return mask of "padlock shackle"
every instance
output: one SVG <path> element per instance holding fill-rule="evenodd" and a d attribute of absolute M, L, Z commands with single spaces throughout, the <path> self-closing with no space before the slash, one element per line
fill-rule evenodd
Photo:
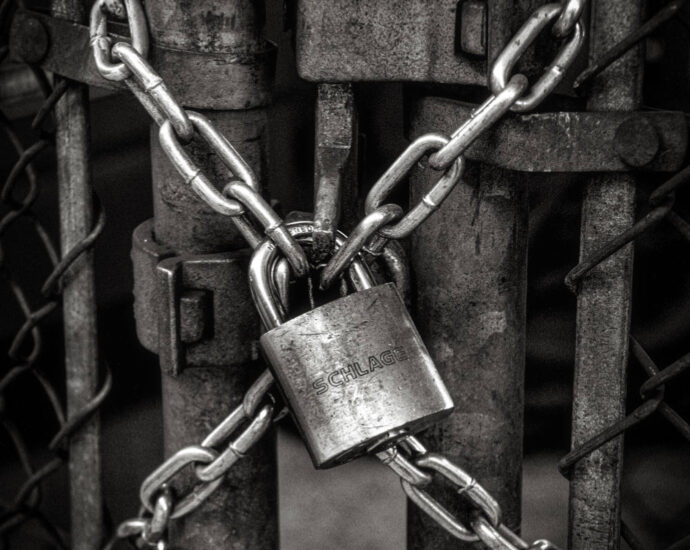
<path fill-rule="evenodd" d="M 271 240 L 265 239 L 253 252 L 249 266 L 249 278 L 250 288 L 256 307 L 267 331 L 281 325 L 285 320 L 285 314 L 280 303 L 276 298 L 273 290 L 275 286 L 272 282 L 276 262 L 279 258 L 279 250 Z M 358 257 L 352 261 L 349 271 L 353 285 L 357 291 L 374 287 L 375 283 L 368 268 Z M 312 221 L 297 221 L 285 225 L 297 242 L 308 243 L 312 242 L 314 225 Z M 346 236 L 337 230 L 335 237 L 335 243 L 338 248 L 344 244 Z"/>

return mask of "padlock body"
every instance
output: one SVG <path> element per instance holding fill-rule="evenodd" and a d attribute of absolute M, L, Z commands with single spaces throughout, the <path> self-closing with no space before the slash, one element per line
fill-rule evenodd
<path fill-rule="evenodd" d="M 394 436 L 404 429 L 414 432 L 423 429 L 451 412 L 454 405 L 413 322 L 394 285 L 389 283 L 355 293 L 318 307 L 275 328 L 262 336 L 260 342 L 283 394 L 302 433 L 315 466 L 323 469 L 346 462 L 369 451 L 372 446 Z"/>

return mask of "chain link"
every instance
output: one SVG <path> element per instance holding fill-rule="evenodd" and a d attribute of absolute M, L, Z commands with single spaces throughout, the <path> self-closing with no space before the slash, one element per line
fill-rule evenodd
<path fill-rule="evenodd" d="M 338 248 L 322 272 L 320 279 L 320 287 L 327 290 L 333 283 L 351 263 L 359 252 L 377 233 L 382 227 L 402 217 L 403 211 L 400 206 L 393 204 L 388 204 L 379 207 L 366 216 L 357 226 L 349 236 L 344 245 Z"/>
<path fill-rule="evenodd" d="M 380 255 L 388 240 L 405 238 L 438 208 L 459 181 L 464 170 L 464 152 L 479 136 L 511 110 L 522 111 L 532 110 L 558 85 L 583 44 L 584 34 L 579 18 L 584 8 L 584 0 L 568 0 L 539 7 L 501 52 L 490 70 L 489 84 L 492 94 L 449 138 L 440 134 L 426 134 L 413 142 L 371 188 L 365 203 L 366 216 L 338 249 L 322 272 L 321 287 L 329 287 L 363 250 Z M 159 137 L 163 150 L 184 179 L 211 208 L 236 220 L 240 229 L 252 246 L 258 245 L 258 233 L 244 214 L 249 210 L 264 228 L 264 232 L 283 253 L 297 277 L 311 269 L 303 249 L 287 231 L 284 222 L 261 196 L 256 176 L 224 136 L 201 114 L 184 110 L 173 98 L 162 79 L 146 61 L 146 44 L 137 33 L 146 28 L 140 4 L 135 0 L 124 1 L 134 44 L 119 43 L 110 48 L 102 1 L 97 2 L 92 13 L 92 48 L 100 71 L 106 78 L 124 80 L 160 127 Z M 163 545 L 168 520 L 184 516 L 201 504 L 220 484 L 226 472 L 264 435 L 274 416 L 274 403 L 258 407 L 274 379 L 265 372 L 242 402 L 200 445 L 187 447 L 174 454 L 144 480 L 139 494 L 144 508 L 152 517 L 126 521 L 117 535 L 137 535 L 148 544 Z M 412 501 L 461 541 L 483 541 L 487 546 L 506 550 L 542 547 L 537 543 L 529 546 L 501 523 L 501 508 L 492 496 L 470 475 L 441 455 L 429 453 L 415 437 L 404 437 L 396 447 L 377 452 L 377 456 L 400 476 L 404 491 Z M 525 75 L 509 75 L 518 60 L 545 27 L 554 22 L 553 31 L 557 36 L 570 35 L 552 63 L 530 89 Z M 404 215 L 400 206 L 382 203 L 423 157 L 442 175 L 427 194 Z M 215 187 L 182 147 L 198 133 L 234 176 L 221 190 Z M 458 494 L 475 509 L 469 527 L 453 516 L 426 491 L 436 474 L 458 488 Z M 180 497 L 173 500 L 167 487 L 185 467 L 192 465 L 197 483 Z M 282 268 L 281 288 L 272 287 L 285 303 L 288 272 Z M 219 451 L 243 423 L 249 422 L 246 428 Z M 118 64 L 110 62 L 111 57 L 121 60 Z"/>
<path fill-rule="evenodd" d="M 461 468 L 442 455 L 429 452 L 417 438 L 411 435 L 404 435 L 395 445 L 375 454 L 400 477 L 402 488 L 409 499 L 454 537 L 465 542 L 474 542 L 481 541 L 488 547 L 495 550 L 559 550 L 556 546 L 547 541 L 541 540 L 528 544 L 502 523 L 502 512 L 499 504 L 478 481 Z M 440 477 L 455 487 L 458 495 L 471 507 L 470 526 L 465 525 L 451 513 L 428 492 L 428 488 L 433 484 L 434 474 Z"/>
<path fill-rule="evenodd" d="M 192 445 L 179 450 L 160 465 L 142 483 L 140 489 L 141 511 L 139 517 L 127 520 L 120 524 L 113 538 L 103 550 L 110 550 L 118 539 L 139 537 L 144 543 L 162 550 L 166 548 L 165 534 L 170 520 L 181 518 L 196 509 L 219 487 L 227 473 L 239 459 L 243 458 L 268 430 L 273 422 L 282 418 L 282 412 L 275 414 L 275 403 L 269 391 L 273 383 L 273 376 L 266 369 L 246 393 L 242 402 L 198 445 Z M 192 467 L 195 479 L 194 485 L 184 493 L 179 489 L 173 494 L 170 488 L 177 477 L 188 466 Z M 247 426 L 235 435 L 243 425 Z"/>
<path fill-rule="evenodd" d="M 296 276 L 303 276 L 309 271 L 309 264 L 304 250 L 290 235 L 281 219 L 260 194 L 260 183 L 251 168 L 226 138 L 209 120 L 199 113 L 185 110 L 169 91 L 163 79 L 147 61 L 148 39 L 145 16 L 139 0 L 125 0 L 125 9 L 132 36 L 132 44 L 119 42 L 112 46 L 107 35 L 106 1 L 100 0 L 92 8 L 90 25 L 92 51 L 99 71 L 104 78 L 124 81 L 152 118 L 160 126 L 159 139 L 162 149 L 185 181 L 208 206 L 219 213 L 232 217 L 234 224 L 252 247 L 258 244 L 257 232 L 249 219 L 245 217 L 245 207 L 255 216 L 263 226 L 265 235 L 282 250 Z M 221 191 L 215 186 L 186 152 L 182 146 L 190 142 L 197 133 L 221 160 L 234 177 Z M 120 59 L 118 64 L 111 63 L 110 58 Z"/>
<path fill-rule="evenodd" d="M 489 86 L 493 94 L 497 94 L 505 88 L 509 80 L 511 71 L 524 53 L 533 43 L 546 26 L 562 13 L 563 8 L 562 4 L 552 3 L 543 6 L 535 10 L 531 16 L 512 38 L 497 57 L 492 66 L 489 75 Z M 541 76 L 526 94 L 516 100 L 512 108 L 514 111 L 523 112 L 533 110 L 551 93 L 562 80 L 566 71 L 573 63 L 584 43 L 584 30 L 582 24 L 578 21 L 575 25 L 571 36 L 562 47 L 550 65 L 546 68 Z"/>
<path fill-rule="evenodd" d="M 553 26 L 553 33 L 555 36 L 563 38 L 569 34 L 579 22 L 583 14 L 587 4 L 587 0 L 562 0 L 562 10 L 557 20 Z"/>
<path fill-rule="evenodd" d="M 93 4 L 90 14 L 90 43 L 93 55 L 98 71 L 104 78 L 114 81 L 122 81 L 131 77 L 131 70 L 123 63 L 113 63 L 111 55 L 111 40 L 108 36 L 107 27 L 107 13 L 112 4 L 106 0 L 98 0 Z M 141 56 L 147 57 L 149 46 L 149 38 L 145 15 L 141 3 L 137 0 L 124 0 L 124 5 L 131 38 L 132 45 Z"/>

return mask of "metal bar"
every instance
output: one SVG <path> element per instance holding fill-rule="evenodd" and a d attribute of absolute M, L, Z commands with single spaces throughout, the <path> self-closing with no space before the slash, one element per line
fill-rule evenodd
<path fill-rule="evenodd" d="M 577 300 L 577 326 L 573 401 L 572 448 L 576 448 L 604 428 L 619 421 L 624 416 L 625 378 L 628 355 L 628 343 L 633 246 L 629 244 L 590 271 L 581 282 Z M 575 465 L 570 484 L 569 545 L 573 550 L 599 548 L 617 549 L 620 544 L 620 486 L 622 467 L 623 436 L 621 435 L 582 459 Z M 592 177 L 586 188 L 582 211 L 580 260 L 584 260 L 606 242 L 630 228 L 634 222 L 635 179 L 628 175 L 598 175 Z M 639 107 L 641 100 L 642 62 L 639 50 L 634 48 L 593 81 L 587 108 L 592 111 L 632 111 Z M 643 8 L 641 0 L 597 0 L 592 3 L 590 57 L 594 61 L 639 26 Z"/>
<path fill-rule="evenodd" d="M 90 233 L 94 219 L 91 180 L 88 95 L 88 89 L 85 85 L 70 81 L 65 93 L 55 106 L 57 165 L 61 237 L 61 252 L 63 257 Z M 96 396 L 98 381 L 98 352 L 93 252 L 85 251 L 66 273 L 62 295 L 64 327 L 67 407 L 68 418 L 76 415 Z M 100 416 L 96 413 L 69 438 L 69 467 L 71 518 L 71 547 L 75 550 L 92 550 L 102 543 L 102 509 L 101 464 L 99 443 L 100 429 Z M 53 16 L 77 22 L 84 22 L 86 15 L 84 3 L 79 0 L 55 0 L 52 4 Z"/>
<path fill-rule="evenodd" d="M 411 258 L 416 287 L 416 322 L 456 404 L 455 414 L 427 433 L 428 446 L 465 468 L 495 497 L 503 511 L 504 522 L 512 529 L 519 529 L 521 517 L 522 450 L 523 436 L 527 227 L 527 186 L 528 176 L 479 163 L 468 163 L 462 181 L 444 202 L 443 206 L 413 234 Z M 489 15 L 487 35 L 490 64 L 535 6 L 532 0 L 497 0 Z M 408 549 L 413 550 L 437 550 L 441 548 L 473 548 L 474 544 L 458 543 L 411 505 L 408 509 Z M 428 131 L 453 132 L 459 123 L 450 107 L 447 112 L 420 116 L 420 107 L 412 105 L 411 130 L 414 137 Z M 411 203 L 418 201 L 437 174 L 426 168 L 416 170 L 410 179 Z M 463 505 L 456 495 L 448 494 L 444 502 L 451 513 L 463 513 Z"/>
<path fill-rule="evenodd" d="M 425 342 L 456 404 L 454 414 L 424 435 L 428 447 L 442 453 L 472 474 L 498 501 L 504 512 L 504 520 L 511 529 L 519 528 L 521 483 L 527 227 L 527 194 L 524 176 L 485 165 L 469 163 L 462 182 L 448 197 L 441 208 L 416 231 L 412 240 L 412 267 L 416 283 L 416 321 Z M 468 543 L 459 543 L 413 506 L 408 506 L 408 549 L 472 548 Z M 410 179 L 411 202 L 416 202 L 438 174 L 429 169 L 419 170 Z M 412 121 L 416 133 L 433 128 L 444 132 L 439 120 Z M 461 513 L 464 507 L 456 495 L 448 494 L 443 502 L 451 513 Z"/>
<path fill-rule="evenodd" d="M 235 0 L 220 3 L 213 0 L 148 0 L 146 6 L 152 41 L 157 47 L 176 52 L 185 59 L 175 68 L 171 57 L 159 57 L 155 64 L 163 75 L 175 70 L 195 72 L 194 64 L 206 55 L 226 54 L 244 74 L 254 74 L 257 78 L 237 80 L 235 98 L 245 98 L 232 106 L 236 111 L 204 110 L 205 114 L 249 163 L 261 180 L 265 162 L 267 112 L 264 107 L 270 97 L 270 84 L 265 77 L 270 56 L 262 55 L 269 47 L 262 36 L 263 2 Z M 277 488 L 274 434 L 269 434 L 251 450 L 251 459 L 238 462 L 215 493 L 193 513 L 171 523 L 169 541 L 174 548 L 214 549 L 219 548 L 273 548 L 277 546 Z M 227 357 L 200 357 L 200 362 L 190 362 L 175 374 L 162 364 L 162 380 L 165 453 L 167 457 L 184 446 L 199 443 L 240 402 L 244 393 L 261 371 L 257 365 L 228 351 Z M 157 243 L 172 250 L 176 254 L 205 254 L 246 248 L 246 244 L 236 230 L 230 218 L 215 213 L 201 201 L 170 164 L 158 142 L 157 127 L 152 127 L 151 151 L 154 192 L 154 233 Z M 244 269 L 241 275 L 225 282 L 235 299 L 232 309 L 221 313 L 235 318 L 239 324 L 255 318 Z M 212 181 L 228 181 L 228 172 L 220 160 L 209 153 L 202 140 L 195 140 L 185 148 Z M 209 96 L 216 81 L 200 77 L 182 97 Z M 206 104 L 194 106 L 207 109 L 216 108 L 210 101 Z M 196 347 L 191 343 L 187 349 L 187 360 Z M 232 71 L 234 63 L 228 62 L 223 71 Z M 191 103 L 183 98 L 183 104 L 188 107 Z M 253 338 L 258 338 L 258 324 Z"/>
<path fill-rule="evenodd" d="M 357 199 L 357 116 L 351 83 L 341 84 L 319 83 L 316 116 L 314 222 L 313 244 L 315 258 L 327 257 L 333 250 L 336 228 L 349 232 L 356 217 Z"/>

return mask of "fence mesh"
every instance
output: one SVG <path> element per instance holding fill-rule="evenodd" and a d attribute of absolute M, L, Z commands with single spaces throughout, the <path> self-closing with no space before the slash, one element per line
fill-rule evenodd
<path fill-rule="evenodd" d="M 631 356 L 648 377 L 639 389 L 641 401 L 626 417 L 613 424 L 572 450 L 559 461 L 559 470 L 567 478 L 577 462 L 613 439 L 638 425 L 655 414 L 672 426 L 682 439 L 690 442 L 690 425 L 665 399 L 665 387 L 690 368 L 690 352 L 662 368 L 658 367 L 638 340 L 630 333 L 629 340 Z M 565 278 L 565 285 L 576 294 L 579 281 L 589 272 L 625 246 L 651 231 L 664 220 L 679 232 L 682 238 L 690 244 L 690 224 L 674 210 L 676 199 L 676 192 L 690 181 L 690 165 L 677 173 L 655 189 L 647 198 L 648 211 L 629 229 L 612 239 L 572 269 Z M 576 89 L 583 92 L 592 79 L 668 21 L 673 19 L 677 20 L 685 31 L 690 33 L 690 29 L 681 10 L 687 0 L 672 0 L 661 9 L 636 31 L 614 46 L 599 59 L 593 61 L 590 65 L 576 80 Z M 633 550 L 642 550 L 643 546 L 631 527 L 622 521 L 621 536 Z M 666 550 L 678 550 L 690 546 L 690 533 L 669 546 Z"/>
<path fill-rule="evenodd" d="M 37 364 L 43 350 L 42 324 L 59 308 L 62 284 L 71 265 L 93 246 L 105 223 L 104 212 L 99 208 L 96 222 L 90 234 L 62 257 L 46 226 L 33 209 L 41 191 L 39 179 L 34 164 L 38 156 L 53 147 L 54 135 L 50 129 L 53 108 L 68 86 L 67 81 L 60 81 L 53 87 L 43 70 L 32 68 L 33 74 L 45 98 L 30 125 L 37 136 L 32 143 L 24 143 L 18 130 L 4 112 L 0 111 L 0 125 L 13 149 L 5 153 L 17 157 L 0 189 L 0 284 L 6 285 L 22 314 L 9 348 L 5 350 L 7 361 L 0 374 L 0 423 L 24 473 L 24 481 L 13 496 L 2 495 L 0 506 L 0 540 L 5 547 L 9 547 L 14 533 L 31 523 L 39 525 L 55 548 L 69 548 L 69 535 L 45 516 L 40 510 L 42 491 L 47 479 L 67 462 L 67 444 L 69 439 L 101 405 L 110 388 L 110 376 L 108 372 L 102 388 L 90 403 L 74 416 L 67 417 L 62 391 Z M 30 451 L 27 439 L 12 418 L 13 411 L 6 406 L 6 397 L 20 379 L 31 376 L 37 382 L 32 401 L 43 399 L 50 405 L 59 429 L 47 444 L 50 458 L 41 464 L 34 464 L 34 452 Z M 40 244 L 40 250 L 31 250 L 32 262 L 39 265 L 43 259 L 51 266 L 40 289 L 27 287 L 27 280 L 17 275 L 6 246 L 12 228 L 22 231 L 25 239 L 35 238 Z"/>

